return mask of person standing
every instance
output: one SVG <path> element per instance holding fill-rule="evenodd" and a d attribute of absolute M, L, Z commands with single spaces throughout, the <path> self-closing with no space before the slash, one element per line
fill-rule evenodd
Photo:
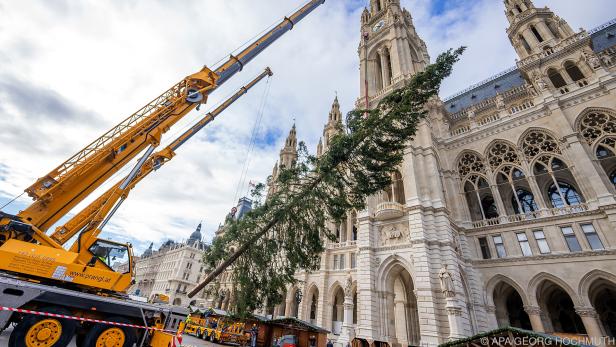
<path fill-rule="evenodd" d="M 257 338 L 258 332 L 258 328 L 255 323 L 254 325 L 253 323 L 251 330 L 250 329 L 251 339 L 251 347 L 256 347 Z"/>

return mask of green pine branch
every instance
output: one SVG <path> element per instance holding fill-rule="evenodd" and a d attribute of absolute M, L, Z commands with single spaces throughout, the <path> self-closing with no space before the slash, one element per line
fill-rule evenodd
<path fill-rule="evenodd" d="M 417 73 L 406 86 L 392 92 L 381 100 L 377 107 L 371 110 L 353 110 L 347 114 L 346 122 L 347 126 L 330 140 L 328 151 L 318 158 L 309 154 L 303 142 L 299 144 L 297 164 L 291 168 L 282 168 L 267 199 L 239 220 L 231 220 L 226 224 L 224 235 L 215 239 L 203 258 L 210 271 L 205 280 L 188 294 L 191 298 L 224 271 L 230 270 L 235 288 L 235 312 L 240 315 L 248 314 L 263 305 L 274 306 L 284 300 L 283 294 L 288 285 L 296 282 L 294 275 L 298 270 L 313 271 L 319 270 L 325 239 L 336 239 L 327 226 L 328 221 L 341 221 L 348 210 L 364 210 L 368 197 L 383 190 L 391 184 L 391 174 L 403 161 L 404 151 L 415 134 L 417 126 L 426 113 L 425 104 L 436 95 L 443 79 L 450 75 L 453 65 L 464 51 L 463 47 L 442 54 L 422 72 Z M 254 192 L 257 196 L 261 196 L 264 186 L 260 185 Z"/>

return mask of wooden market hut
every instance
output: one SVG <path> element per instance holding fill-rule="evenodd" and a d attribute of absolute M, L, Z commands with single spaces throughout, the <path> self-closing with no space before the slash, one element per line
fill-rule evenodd
<path fill-rule="evenodd" d="M 268 335 L 266 339 L 267 343 L 263 346 L 267 347 L 274 346 L 276 340 L 282 336 L 287 335 L 294 335 L 298 337 L 298 347 L 326 347 L 328 330 L 315 325 L 308 322 L 291 317 L 284 318 L 280 318 L 267 321 L 266 323 L 269 327 Z"/>

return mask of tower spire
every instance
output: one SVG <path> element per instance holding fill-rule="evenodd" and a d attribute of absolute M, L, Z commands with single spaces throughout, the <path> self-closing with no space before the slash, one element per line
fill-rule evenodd
<path fill-rule="evenodd" d="M 280 152 L 280 167 L 291 168 L 294 164 L 297 159 L 297 140 L 296 127 L 295 123 L 294 123 L 285 141 L 285 145 Z"/>

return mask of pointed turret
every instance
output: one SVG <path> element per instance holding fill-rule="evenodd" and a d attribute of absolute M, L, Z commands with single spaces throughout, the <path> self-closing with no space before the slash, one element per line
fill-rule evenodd
<path fill-rule="evenodd" d="M 336 134 L 340 132 L 342 128 L 342 114 L 340 110 L 340 105 L 337 96 L 336 96 L 331 107 L 329 114 L 328 121 L 324 128 L 323 134 L 324 142 L 322 145 L 322 151 L 326 150 L 329 146 L 331 138 Z"/>
<path fill-rule="evenodd" d="M 285 146 L 280 152 L 280 168 L 291 168 L 295 163 L 297 159 L 297 140 L 296 127 L 294 123 L 285 142 Z"/>
<path fill-rule="evenodd" d="M 320 137 L 319 142 L 317 146 L 317 157 L 319 157 L 323 154 L 323 150 L 322 137 L 321 139 Z"/>

